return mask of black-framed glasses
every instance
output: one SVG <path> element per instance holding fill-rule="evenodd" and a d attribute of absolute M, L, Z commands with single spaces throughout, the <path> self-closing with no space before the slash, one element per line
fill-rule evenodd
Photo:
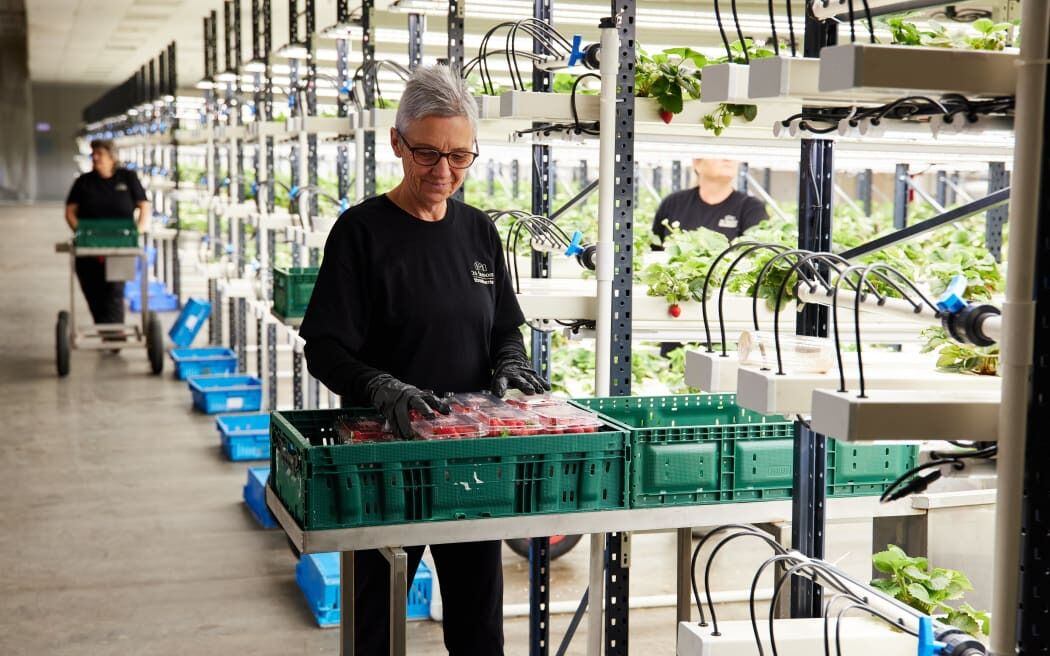
<path fill-rule="evenodd" d="M 442 158 L 446 158 L 451 168 L 462 169 L 470 168 L 480 153 L 460 150 L 445 152 L 433 148 L 423 147 L 414 147 L 408 143 L 400 131 L 395 129 L 398 136 L 409 150 L 415 163 L 421 166 L 436 166 Z"/>

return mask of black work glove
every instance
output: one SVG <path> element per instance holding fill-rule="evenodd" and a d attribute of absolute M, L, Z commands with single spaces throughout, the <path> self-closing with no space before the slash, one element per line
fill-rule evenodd
<path fill-rule="evenodd" d="M 514 388 L 528 395 L 539 393 L 545 390 L 550 390 L 550 385 L 540 376 L 535 372 L 525 354 L 519 338 L 517 344 L 512 341 L 498 351 L 493 370 L 491 386 L 491 392 L 498 397 L 503 397 L 508 388 Z"/>
<path fill-rule="evenodd" d="M 386 418 L 395 434 L 402 439 L 413 439 L 415 434 L 411 427 L 410 411 L 415 410 L 428 419 L 435 417 L 434 411 L 448 415 L 451 410 L 448 404 L 437 398 L 433 393 L 421 390 L 405 383 L 388 374 L 380 374 L 372 379 L 366 386 L 366 390 L 373 406 Z"/>

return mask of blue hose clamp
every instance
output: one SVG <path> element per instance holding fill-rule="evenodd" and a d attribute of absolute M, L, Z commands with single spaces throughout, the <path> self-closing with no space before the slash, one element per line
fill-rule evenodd
<path fill-rule="evenodd" d="M 581 232 L 577 230 L 573 234 L 569 245 L 565 251 L 565 255 L 572 257 L 582 252 L 583 250 L 581 243 L 583 236 Z"/>
<path fill-rule="evenodd" d="M 953 314 L 965 308 L 968 305 L 963 296 L 968 285 L 966 277 L 960 274 L 953 276 L 944 292 L 941 295 L 936 302 L 936 306 L 941 313 Z"/>

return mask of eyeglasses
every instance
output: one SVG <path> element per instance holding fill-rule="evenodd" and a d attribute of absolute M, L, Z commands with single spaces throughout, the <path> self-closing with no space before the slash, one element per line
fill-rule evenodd
<path fill-rule="evenodd" d="M 465 169 L 470 167 L 478 156 L 479 152 L 464 151 L 460 150 L 448 152 L 444 152 L 436 149 L 424 147 L 414 147 L 409 144 L 400 131 L 395 129 L 396 133 L 411 153 L 413 161 L 420 166 L 436 166 L 442 158 L 447 158 L 450 168 Z"/>

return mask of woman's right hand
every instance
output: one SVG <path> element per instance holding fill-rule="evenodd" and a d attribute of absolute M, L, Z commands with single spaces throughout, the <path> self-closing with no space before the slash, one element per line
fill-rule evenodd
<path fill-rule="evenodd" d="M 433 418 L 435 411 L 447 415 L 452 411 L 449 405 L 436 397 L 433 393 L 421 390 L 405 383 L 388 374 L 380 374 L 373 378 L 368 384 L 366 389 L 372 404 L 388 421 L 392 429 L 399 438 L 407 440 L 416 437 L 411 425 L 410 411 L 417 411 L 427 418 Z"/>

